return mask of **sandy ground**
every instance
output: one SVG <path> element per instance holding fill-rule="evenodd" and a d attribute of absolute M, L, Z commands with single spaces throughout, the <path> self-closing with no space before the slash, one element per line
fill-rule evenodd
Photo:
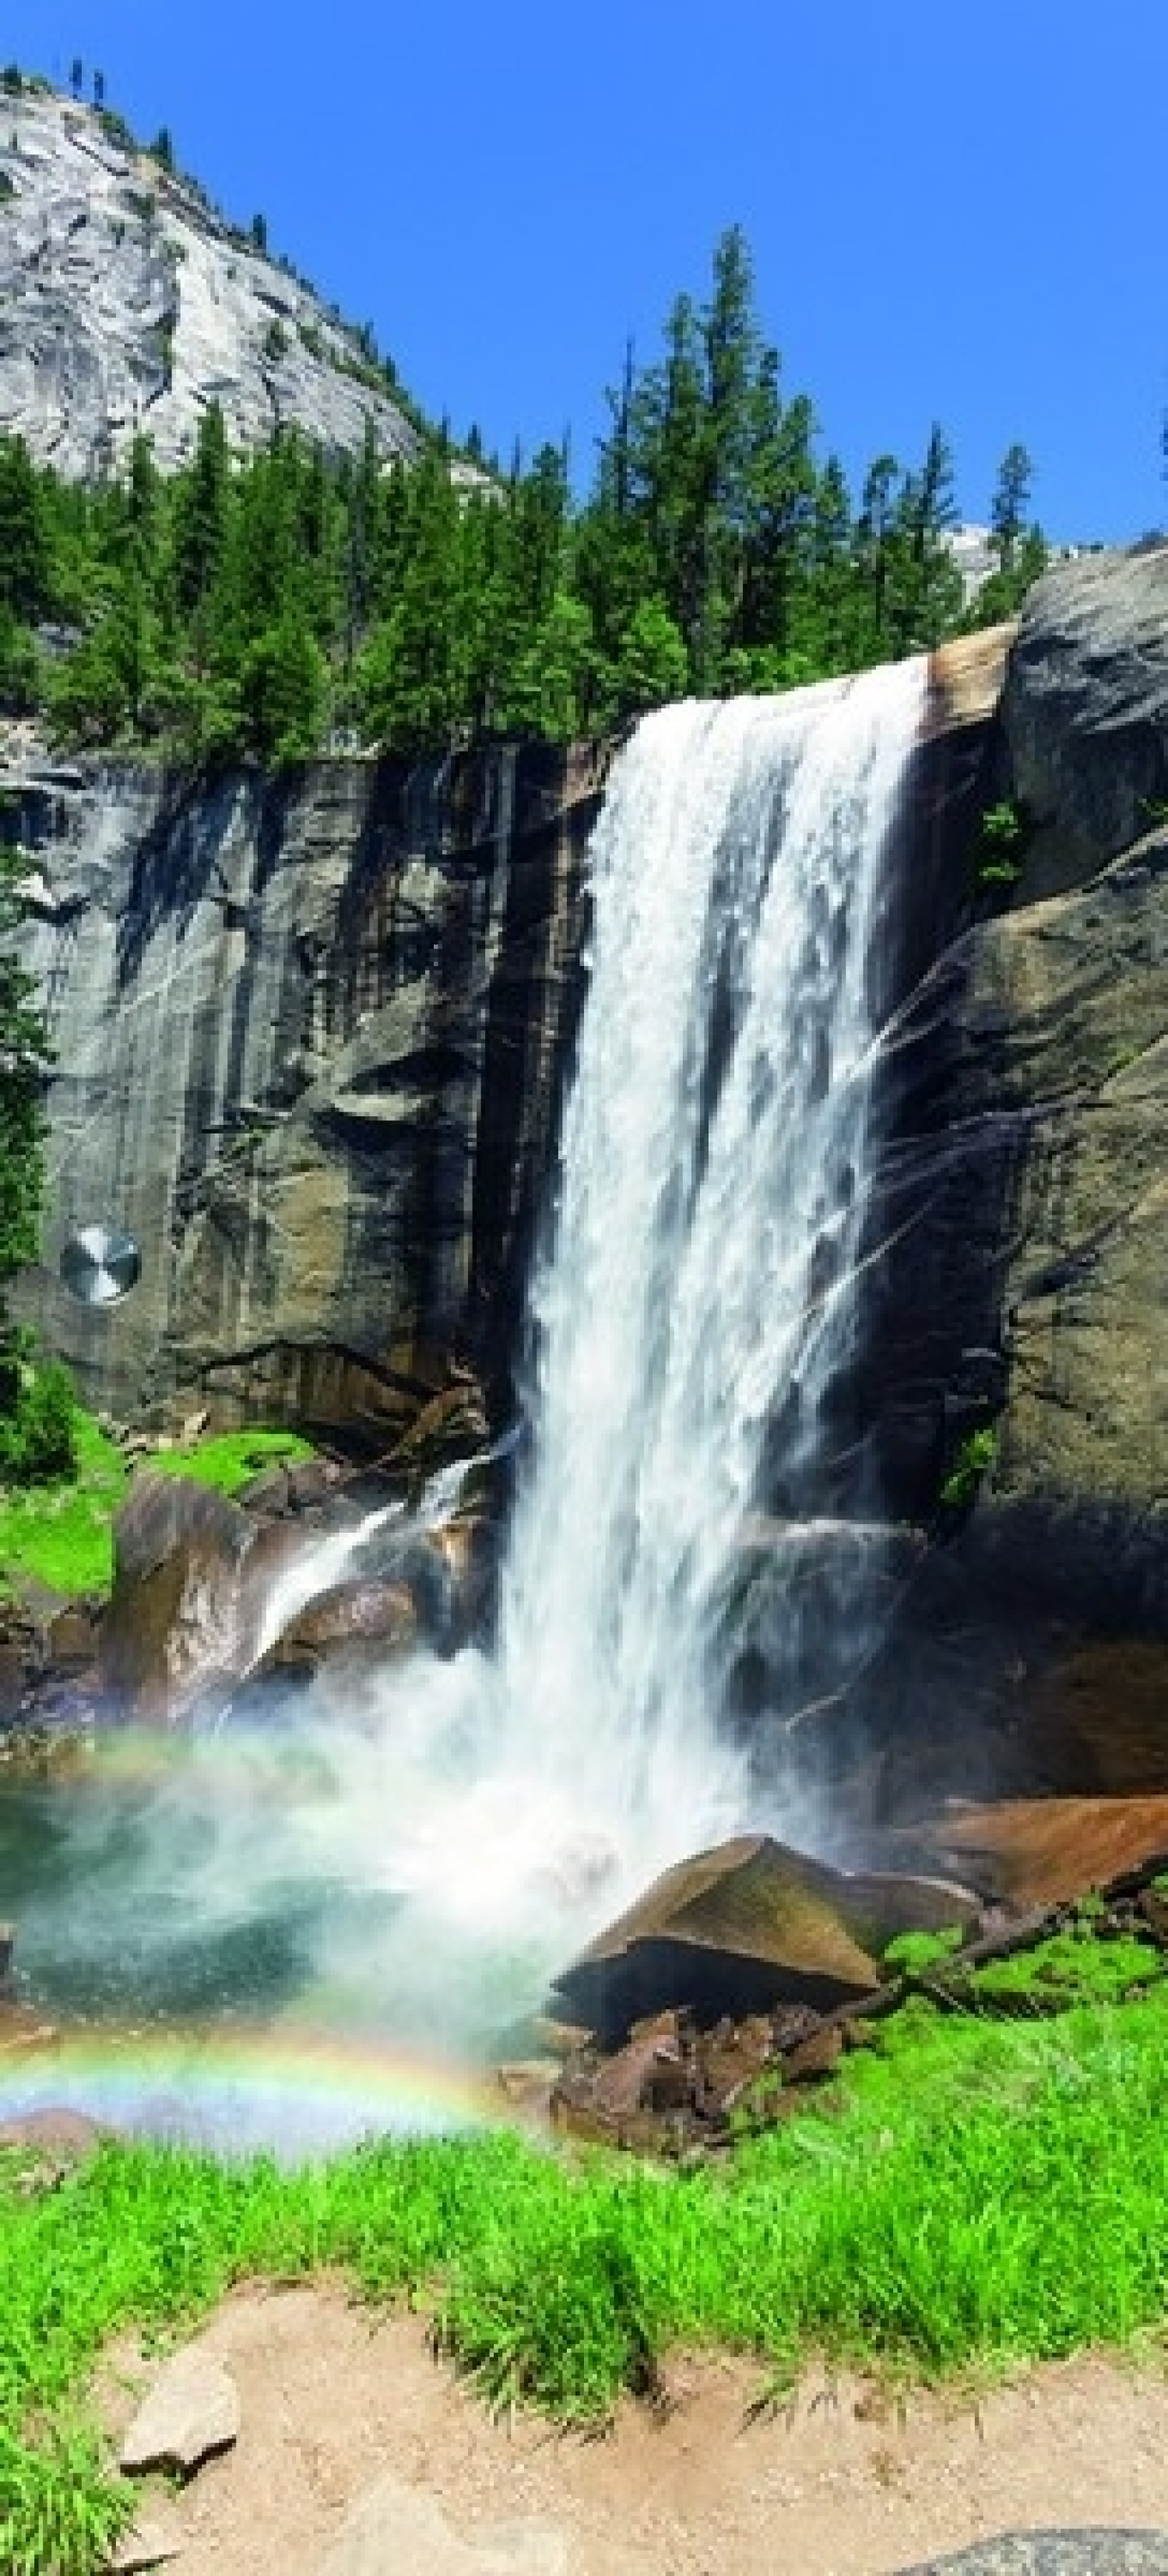
<path fill-rule="evenodd" d="M 571 2576 L 758 2576 L 783 2569 L 804 2576 L 878 2576 L 1004 2530 L 1082 2524 L 1168 2528 L 1168 2367 L 1097 2354 L 1019 2374 L 1015 2382 L 974 2399 L 913 2394 L 898 2405 L 859 2380 L 810 2379 L 781 2413 L 751 2414 L 761 2381 L 757 2368 L 724 2356 L 675 2359 L 666 2374 L 669 2402 L 660 2414 L 628 2402 L 603 2438 L 557 2435 L 536 2418 L 495 2422 L 469 2388 L 430 2354 L 421 2317 L 370 2314 L 329 2285 L 233 2293 L 196 2341 L 230 2367 L 240 2390 L 243 2426 L 237 2449 L 202 2468 L 172 2508 L 183 2538 L 178 2576 L 317 2576 L 354 2500 L 387 2469 L 435 2496 L 464 2541 L 493 2523 L 531 2516 L 565 2535 Z M 113 2430 L 125 2424 L 154 2367 L 123 2347 L 107 2365 L 105 2412 Z"/>

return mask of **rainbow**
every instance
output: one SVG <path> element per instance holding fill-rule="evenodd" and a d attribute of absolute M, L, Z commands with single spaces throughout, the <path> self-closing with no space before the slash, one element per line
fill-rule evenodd
<path fill-rule="evenodd" d="M 286 2163 L 302 2162 L 375 2136 L 437 2136 L 502 2125 L 507 2109 L 488 2075 L 377 2043 L 343 2040 L 310 2025 L 285 2023 L 252 2028 L 234 2023 L 194 2029 L 96 2026 L 33 2034 L 0 2052 L 0 2121 L 48 2108 L 70 2108 L 132 2135 L 190 2145 L 234 2157 L 267 2150 Z"/>

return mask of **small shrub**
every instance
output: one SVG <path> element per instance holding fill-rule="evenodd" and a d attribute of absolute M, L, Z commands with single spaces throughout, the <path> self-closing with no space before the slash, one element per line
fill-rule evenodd
<path fill-rule="evenodd" d="M 1011 800 L 1002 800 L 985 811 L 980 819 L 976 855 L 976 880 L 979 890 L 1013 886 L 1021 876 L 1026 833 L 1026 826 L 1020 809 Z"/>
<path fill-rule="evenodd" d="M 940 1502 L 948 1510 L 962 1510 L 972 1503 L 982 1481 L 994 1463 L 998 1446 L 998 1433 L 991 1425 L 983 1425 L 967 1434 L 961 1443 L 952 1465 L 941 1486 Z"/>
<path fill-rule="evenodd" d="M 22 1369 L 15 1409 L 0 1425 L 0 1474 L 27 1483 L 45 1483 L 70 1477 L 76 1470 L 76 1400 L 71 1375 L 63 1363 L 51 1359 L 34 1368 Z"/>
<path fill-rule="evenodd" d="M 107 140 L 127 151 L 136 151 L 136 138 L 124 117 L 114 109 L 103 107 L 99 112 L 99 121 Z"/>
<path fill-rule="evenodd" d="M 926 1974 L 929 1970 L 946 1962 L 961 1948 L 964 1937 L 961 1925 L 941 1927 L 937 1932 L 911 1931 L 899 1935 L 886 1945 L 883 1954 L 884 1965 L 910 1977 Z"/>
<path fill-rule="evenodd" d="M 283 322 L 275 316 L 268 325 L 264 339 L 264 354 L 270 362 L 279 362 L 286 353 L 288 343 L 287 332 Z"/>

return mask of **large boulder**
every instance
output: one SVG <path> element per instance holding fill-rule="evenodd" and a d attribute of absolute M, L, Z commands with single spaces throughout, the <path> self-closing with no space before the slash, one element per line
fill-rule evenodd
<path fill-rule="evenodd" d="M 245 1580 L 259 1525 L 223 1494 L 186 1478 L 144 1470 L 136 1476 L 114 1524 L 115 1572 L 113 1593 L 101 1636 L 101 1671 L 107 1691 L 121 1713 L 141 1721 L 174 1722 L 200 1702 L 224 1693 L 253 1658 L 259 1641 L 262 1591 Z"/>
<path fill-rule="evenodd" d="M 880 1983 L 879 1955 L 897 1933 L 975 1923 L 979 1901 L 958 1883 L 901 1878 L 891 1874 L 849 1875 L 762 1835 L 740 1837 L 668 1869 L 555 1980 L 568 2017 L 590 2028 L 607 2043 L 624 2037 L 633 2024 L 670 2008 L 684 2007 L 705 2025 L 758 2013 L 785 2002 L 823 2011 L 870 1992 Z"/>
<path fill-rule="evenodd" d="M 388 1659 L 414 1643 L 419 1629 L 415 1597 L 406 1582 L 358 1578 L 333 1586 L 315 1597 L 287 1626 L 256 1667 L 255 1680 L 312 1680 L 323 1670 L 338 1684 L 371 1679 Z"/>

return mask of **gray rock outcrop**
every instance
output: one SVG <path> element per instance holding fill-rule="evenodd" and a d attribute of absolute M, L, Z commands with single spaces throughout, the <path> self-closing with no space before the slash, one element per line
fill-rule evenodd
<path fill-rule="evenodd" d="M 903 2576 L 1168 2576 L 1168 2532 L 1125 2528 L 1085 2527 L 1077 2529 L 1021 2531 L 980 2540 L 964 2551 L 918 2563 Z"/>
<path fill-rule="evenodd" d="M 999 714 L 981 727 L 979 807 L 1010 798 L 1022 819 L 1015 884 L 980 887 L 977 809 L 943 827 L 902 910 L 901 941 L 918 945 L 901 979 L 894 1087 L 873 1237 L 877 1239 L 855 1395 L 893 1512 L 933 1529 L 937 1541 L 909 1572 L 887 1650 L 866 1672 L 851 1715 L 854 1737 L 883 1748 L 856 1797 L 867 1815 L 949 1795 L 1152 1794 L 1168 1787 L 1168 752 L 1168 548 L 1068 562 L 1046 576 L 1028 600 L 1010 656 Z M 956 1509 L 942 1500 L 971 1431 L 993 1426 L 988 1470 Z"/>
<path fill-rule="evenodd" d="M 324 762 L 283 780 L 240 774 L 205 788 L 122 766 L 25 777 L 8 824 L 35 857 L 31 959 L 48 997 L 57 1067 L 51 1089 L 50 1195 L 44 1267 L 25 1278 L 22 1304 L 74 1366 L 88 1401 L 133 1418 L 188 1389 L 222 1422 L 268 1416 L 328 1432 L 359 1423 L 371 1448 L 385 1449 L 467 1367 L 496 1380 L 513 1356 L 527 1254 L 554 1156 L 559 1099 L 579 1006 L 584 915 L 583 858 L 603 775 L 600 755 L 527 745 L 424 765 Z M 142 1245 L 142 1283 L 120 1307 L 87 1311 L 67 1296 L 56 1271 L 67 1231 L 107 1213 Z"/>
<path fill-rule="evenodd" d="M 5 94 L 0 122 L 0 429 L 23 435 L 34 455 L 70 477 L 93 477 L 125 453 L 137 429 L 149 434 L 160 466 L 170 468 L 190 457 L 201 413 L 213 396 L 221 403 L 231 445 L 248 449 L 266 440 L 278 424 L 294 424 L 329 450 L 357 452 L 370 429 L 380 454 L 412 457 L 420 435 L 357 340 L 304 284 L 216 214 L 199 191 L 123 138 L 116 121 L 49 90 Z"/>
<path fill-rule="evenodd" d="M 1168 922 L 1168 772 L 1168 548 L 1153 553 L 1084 559 L 1050 573 L 1029 600 L 1008 664 L 998 740 L 989 747 L 987 781 L 1016 800 L 1024 825 L 1017 882 L 1005 906 L 976 898 L 976 848 L 943 852 L 952 919 L 906 1008 L 904 1056 L 916 1058 L 893 1145 L 907 1171 L 905 1257 L 891 1263 L 881 1323 L 898 1405 L 933 1409 L 934 1461 L 917 1456 L 917 1475 L 935 1474 L 961 1423 L 994 1413 L 1000 1436 L 980 1515 L 1009 1515 L 1019 1551 L 1027 1508 L 1061 1516 L 1064 1574 L 1079 1583 L 1108 1523 L 1115 1576 L 1125 1553 L 1134 1596 L 1145 1547 L 1157 1555 L 1168 1488 Z"/>

